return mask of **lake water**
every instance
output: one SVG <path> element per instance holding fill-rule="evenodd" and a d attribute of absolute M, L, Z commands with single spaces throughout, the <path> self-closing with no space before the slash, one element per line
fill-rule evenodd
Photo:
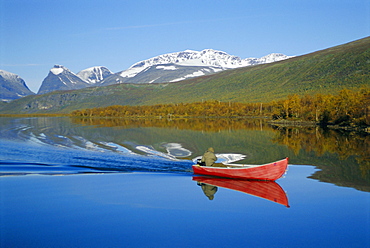
<path fill-rule="evenodd" d="M 274 127 L 262 120 L 230 119 L 137 120 L 117 119 L 71 119 L 66 117 L 30 118 L 2 118 L 0 120 L 0 201 L 0 247 L 370 247 L 370 196 L 369 135 L 340 132 L 315 128 L 296 128 Z M 287 157 L 291 160 L 286 175 L 275 182 L 267 182 L 211 179 L 193 175 L 191 168 L 192 160 L 201 155 L 210 146 L 214 147 L 221 160 L 234 160 L 238 163 L 261 164 Z M 241 186 L 244 192 L 235 190 L 235 185 Z"/>

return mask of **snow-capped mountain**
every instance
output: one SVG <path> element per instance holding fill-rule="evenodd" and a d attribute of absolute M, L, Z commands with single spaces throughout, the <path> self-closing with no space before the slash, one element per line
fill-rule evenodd
<path fill-rule="evenodd" d="M 22 78 L 15 74 L 2 70 L 0 70 L 0 100 L 3 101 L 9 101 L 14 100 L 28 95 L 35 94 L 31 91 L 30 91 L 25 82 Z"/>
<path fill-rule="evenodd" d="M 85 81 L 72 72 L 68 69 L 63 66 L 59 65 L 55 65 L 50 71 L 48 75 L 43 81 L 41 86 L 38 92 L 38 94 L 44 94 L 52 91 L 59 90 L 69 90 L 85 88 L 90 86 L 90 84 Z"/>
<path fill-rule="evenodd" d="M 101 82 L 102 81 L 106 78 L 113 74 L 108 68 L 101 66 L 96 66 L 81 71 L 77 73 L 77 76 L 89 83 L 92 84 L 96 84 Z"/>
<path fill-rule="evenodd" d="M 294 57 L 295 56 L 289 56 L 279 53 L 272 53 L 270 54 L 260 58 L 249 58 L 244 60 L 249 62 L 247 63 L 250 63 L 250 65 L 262 64 L 271 63 L 283 60 Z"/>
<path fill-rule="evenodd" d="M 292 57 L 277 53 L 270 54 L 261 58 L 252 58 L 242 59 L 236 56 L 230 55 L 224 52 L 211 49 L 206 49 L 202 51 L 196 51 L 188 50 L 181 52 L 170 53 L 158 56 L 142 61 L 136 63 L 126 70 L 115 74 L 115 75 L 102 82 L 102 85 L 107 85 L 119 83 L 151 83 L 174 82 L 194 77 L 210 74 L 224 70 L 254 65 L 274 62 L 290 58 Z"/>
<path fill-rule="evenodd" d="M 154 65 L 165 64 L 175 64 L 185 66 L 209 66 L 221 68 L 224 70 L 234 68 L 274 62 L 290 58 L 291 57 L 282 54 L 274 53 L 268 55 L 261 58 L 252 58 L 242 59 L 236 56 L 230 55 L 224 52 L 211 49 L 206 49 L 199 52 L 197 51 L 188 50 L 181 52 L 170 53 L 154 57 L 150 59 L 138 62 L 133 65 L 127 70 L 121 72 L 120 75 L 122 77 L 133 77 L 146 68 Z"/>

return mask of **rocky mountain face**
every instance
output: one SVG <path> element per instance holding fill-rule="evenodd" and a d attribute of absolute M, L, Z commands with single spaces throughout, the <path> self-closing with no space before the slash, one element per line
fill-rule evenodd
<path fill-rule="evenodd" d="M 60 65 L 55 65 L 50 71 L 48 75 L 43 81 L 41 86 L 38 92 L 38 94 L 43 94 L 54 91 L 59 90 L 71 90 L 84 88 L 90 86 L 90 84 L 85 81 L 72 72 L 68 69 Z"/>
<path fill-rule="evenodd" d="M 6 102 L 14 100 L 25 96 L 35 94 L 31 91 L 30 91 L 25 82 L 22 78 L 15 74 L 2 70 L 0 70 L 0 100 Z"/>

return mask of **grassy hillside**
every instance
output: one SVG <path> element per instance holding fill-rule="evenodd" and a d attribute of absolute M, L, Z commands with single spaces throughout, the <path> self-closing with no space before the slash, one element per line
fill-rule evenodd
<path fill-rule="evenodd" d="M 108 106 L 113 105 L 150 105 L 154 104 L 198 102 L 204 100 L 213 100 L 239 102 L 245 103 L 252 102 L 268 102 L 285 98 L 292 93 L 300 95 L 320 93 L 327 94 L 334 94 L 344 88 L 357 90 L 362 86 L 370 86 L 370 37 L 353 42 L 305 55 L 274 63 L 247 67 L 225 71 L 215 74 L 196 78 L 175 83 L 151 84 L 123 84 L 97 88 L 88 88 L 79 90 L 62 92 L 54 92 L 43 95 L 29 96 L 12 102 L 1 108 L 0 113 L 14 113 L 59 112 L 66 113 L 76 109 Z"/>

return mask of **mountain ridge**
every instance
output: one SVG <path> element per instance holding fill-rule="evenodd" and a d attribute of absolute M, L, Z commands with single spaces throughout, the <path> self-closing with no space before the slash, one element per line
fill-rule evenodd
<path fill-rule="evenodd" d="M 184 79 L 194 77 L 201 75 L 206 75 L 225 70 L 242 67 L 259 64 L 274 62 L 290 58 L 295 56 L 289 56 L 279 53 L 272 53 L 260 58 L 250 58 L 242 59 L 238 56 L 230 55 L 225 52 L 212 49 L 205 49 L 201 51 L 187 50 L 179 52 L 169 53 L 153 57 L 149 59 L 140 61 L 134 64 L 126 70 L 116 73 L 114 78 L 102 82 L 102 85 L 108 85 L 118 83 L 152 83 L 175 82 Z M 158 65 L 171 65 L 181 67 L 186 66 L 194 68 L 187 74 L 181 73 L 177 74 L 176 68 L 166 75 L 171 74 L 170 80 L 161 79 L 154 77 L 147 81 L 136 81 L 131 79 L 134 78 L 138 75 Z M 196 68 L 197 67 L 202 67 L 202 69 Z"/>
<path fill-rule="evenodd" d="M 113 84 L 126 83 L 153 83 L 174 82 L 189 78 L 210 74 L 224 70 L 264 63 L 269 63 L 293 57 L 277 53 L 269 54 L 261 58 L 249 58 L 245 59 L 219 51 L 211 49 L 206 49 L 199 52 L 190 50 L 172 53 L 168 53 L 137 62 L 127 69 L 113 74 L 108 68 L 101 66 L 90 67 L 75 74 L 64 66 L 56 65 L 50 70 L 51 72 L 43 82 L 37 94 L 43 94 L 57 90 L 67 90 L 95 86 L 105 86 Z M 62 78 L 59 74 L 60 73 L 66 77 Z M 83 84 L 80 80 L 83 81 L 88 84 Z M 74 76 L 78 76 L 81 80 L 78 79 Z"/>
<path fill-rule="evenodd" d="M 19 76 L 13 73 L 4 70 L 0 70 L 0 100 L 6 102 L 14 100 L 25 96 L 34 94 L 28 87 L 23 79 Z"/>
<path fill-rule="evenodd" d="M 38 90 L 37 94 L 43 94 L 59 90 L 72 90 L 95 86 L 104 86 L 121 83 L 152 83 L 175 82 L 190 78 L 211 74 L 224 70 L 263 63 L 269 63 L 293 57 L 277 53 L 272 53 L 260 58 L 252 58 L 242 59 L 236 56 L 227 54 L 226 52 L 209 49 L 205 49 L 201 51 L 187 50 L 179 52 L 163 54 L 144 60 L 135 63 L 128 69 L 114 73 L 104 66 L 94 66 L 75 73 L 62 65 L 55 65 L 50 69 L 48 74 L 44 79 Z M 31 94 L 27 90 L 27 85 L 22 78 L 25 88 L 20 94 L 20 89 L 15 90 L 18 92 L 12 92 L 12 88 L 2 89 L 3 94 L 12 95 L 12 97 L 2 97 L 3 100 L 10 101 Z M 9 75 L 14 74 L 13 78 L 20 77 L 13 73 L 8 72 Z"/>

